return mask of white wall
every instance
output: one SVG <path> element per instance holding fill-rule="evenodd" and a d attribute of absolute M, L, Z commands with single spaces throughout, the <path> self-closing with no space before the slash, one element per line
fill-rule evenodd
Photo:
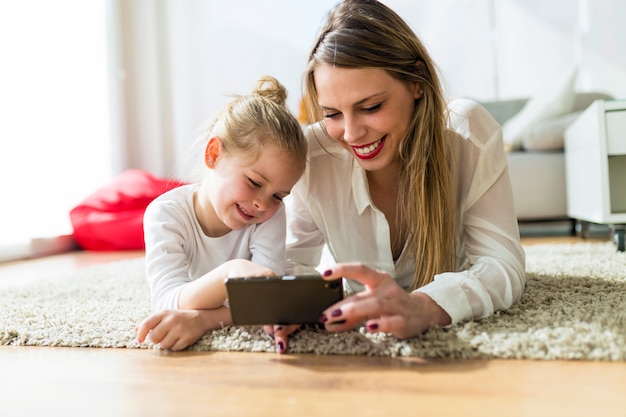
<path fill-rule="evenodd" d="M 440 66 L 447 81 L 450 96 L 463 96 L 481 99 L 512 98 L 531 95 L 575 66 L 579 67 L 577 89 L 582 91 L 599 90 L 621 97 L 626 97 L 626 27 L 626 2 L 618 0 L 420 0 L 389 0 L 384 1 L 407 19 L 429 47 Z"/>
<path fill-rule="evenodd" d="M 409 0 L 382 0 L 409 22 L 428 47 L 440 67 L 450 95 L 474 97 L 484 99 L 517 97 L 532 94 L 543 84 L 550 82 L 576 65 L 580 67 L 578 88 L 582 90 L 599 89 L 621 97 L 626 96 L 626 28 L 623 21 L 626 16 L 626 2 L 619 0 Z M 275 74 L 290 88 L 293 104 L 300 89 L 300 75 L 310 46 L 320 22 L 335 0 L 318 0 L 314 2 L 296 2 L 288 0 L 252 1 L 203 1 L 203 13 L 197 13 L 190 24 L 189 18 L 182 21 L 180 26 L 205 28 L 199 31 L 209 49 L 202 47 L 208 60 L 219 60 L 203 72 L 207 90 L 223 95 L 235 91 L 245 91 L 243 82 L 262 72 Z"/>
<path fill-rule="evenodd" d="M 126 31 L 135 31 L 134 37 L 123 37 L 122 43 L 127 50 L 125 62 L 120 63 L 124 74 L 125 105 L 140 107 L 144 103 L 145 109 L 127 108 L 123 116 L 127 142 L 137 142 L 136 149 L 126 149 L 128 155 L 120 170 L 126 166 L 143 168 L 162 175 L 170 174 L 173 161 L 180 165 L 197 127 L 226 103 L 232 94 L 248 93 L 259 75 L 270 74 L 278 78 L 289 90 L 289 105 L 296 113 L 301 91 L 301 76 L 311 44 L 328 9 L 335 4 L 335 0 L 298 1 L 286 0 L 197 0 L 154 2 L 150 0 L 117 1 L 121 8 L 131 9 L 133 17 L 126 24 Z M 620 0 L 383 0 L 407 20 L 428 47 L 439 65 L 449 97 L 467 97 L 483 100 L 532 96 L 577 65 L 579 69 L 577 89 L 583 91 L 598 90 L 626 98 L 626 27 L 621 20 L 626 14 L 626 2 Z M 149 143 L 156 143 L 160 150 L 145 151 Z M 147 34 L 152 34 L 152 41 L 142 44 Z M 140 116 L 146 108 L 150 116 Z"/>

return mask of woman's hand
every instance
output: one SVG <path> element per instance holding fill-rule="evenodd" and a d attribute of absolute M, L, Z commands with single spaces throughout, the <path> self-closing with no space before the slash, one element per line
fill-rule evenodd
<path fill-rule="evenodd" d="M 287 351 L 288 343 L 288 336 L 300 328 L 300 325 L 264 325 L 263 330 L 275 341 L 276 351 L 279 353 L 284 353 Z"/>
<path fill-rule="evenodd" d="M 147 339 L 154 344 L 158 344 L 160 348 L 165 350 L 180 351 L 192 345 L 202 338 L 207 331 L 220 328 L 231 323 L 230 309 L 224 307 L 210 310 L 165 310 L 151 315 L 135 328 L 138 342 L 142 343 Z"/>
<path fill-rule="evenodd" d="M 399 338 L 409 338 L 425 332 L 433 325 L 438 325 L 442 326 L 450 324 L 451 320 L 450 316 L 426 294 L 420 292 L 406 293 L 388 273 L 376 270 L 359 263 L 341 263 L 326 271 L 323 275 L 325 279 L 330 280 L 343 277 L 352 279 L 366 286 L 366 290 L 346 298 L 325 310 L 320 319 L 328 331 L 343 331 L 351 329 L 360 323 L 366 320 L 366 329 L 371 332 L 384 332 L 389 333 Z M 268 325 L 263 327 L 265 332 L 275 340 L 277 353 L 286 353 L 288 345 L 288 336 L 298 329 L 298 325 Z"/>
<path fill-rule="evenodd" d="M 366 321 L 366 329 L 370 332 L 382 332 L 389 333 L 399 338 L 409 338 L 425 332 L 433 325 L 445 325 L 450 324 L 451 320 L 450 316 L 426 294 L 420 292 L 406 293 L 388 273 L 376 270 L 359 263 L 340 263 L 323 273 L 324 279 L 348 278 L 361 283 L 366 287 L 364 291 L 348 297 L 325 310 L 321 320 L 328 331 L 344 331 L 354 327 L 361 322 Z"/>

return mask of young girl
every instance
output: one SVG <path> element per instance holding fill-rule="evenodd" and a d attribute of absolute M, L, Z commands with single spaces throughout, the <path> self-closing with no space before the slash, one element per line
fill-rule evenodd
<path fill-rule="evenodd" d="M 286 107 L 286 89 L 273 77 L 264 77 L 259 80 L 253 94 L 236 98 L 217 116 L 206 131 L 202 156 L 204 175 L 201 182 L 176 188 L 155 199 L 146 209 L 144 220 L 147 277 L 150 284 L 153 313 L 137 327 L 137 338 L 141 343 L 147 338 L 164 349 L 181 350 L 194 343 L 208 331 L 230 323 L 230 313 L 225 304 L 227 297 L 224 281 L 226 277 L 284 274 L 286 221 L 283 200 L 304 171 L 307 151 L 306 142 L 299 123 Z"/>

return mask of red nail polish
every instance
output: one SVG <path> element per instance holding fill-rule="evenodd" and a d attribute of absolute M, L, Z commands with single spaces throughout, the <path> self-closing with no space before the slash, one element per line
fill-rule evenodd
<path fill-rule="evenodd" d="M 279 341 L 277 344 L 277 350 L 280 354 L 281 353 L 284 351 L 284 345 L 282 341 Z"/>
<path fill-rule="evenodd" d="M 337 317 L 342 315 L 342 313 L 341 309 L 336 309 L 332 311 L 331 314 L 332 317 Z"/>
<path fill-rule="evenodd" d="M 370 331 L 376 331 L 378 328 L 379 327 L 377 323 L 372 323 L 367 325 L 367 329 Z"/>
<path fill-rule="evenodd" d="M 319 322 L 321 323 L 325 323 L 328 319 L 325 314 L 322 314 L 319 318 Z"/>
<path fill-rule="evenodd" d="M 326 269 L 323 273 L 323 277 L 324 276 L 326 277 L 331 275 L 332 274 L 332 270 L 328 269 L 327 271 Z"/>

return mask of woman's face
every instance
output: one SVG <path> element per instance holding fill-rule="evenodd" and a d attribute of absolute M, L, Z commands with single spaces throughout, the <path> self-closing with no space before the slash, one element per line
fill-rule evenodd
<path fill-rule="evenodd" d="M 346 149 L 352 153 L 358 162 L 365 170 L 372 171 L 380 170 L 396 164 L 398 160 L 398 147 L 405 134 L 412 117 L 416 99 L 421 97 L 418 85 L 400 81 L 384 70 L 375 68 L 353 69 L 340 68 L 325 64 L 315 67 L 314 78 L 318 96 L 318 104 L 321 106 L 327 131 L 331 137 L 343 144 Z"/>

